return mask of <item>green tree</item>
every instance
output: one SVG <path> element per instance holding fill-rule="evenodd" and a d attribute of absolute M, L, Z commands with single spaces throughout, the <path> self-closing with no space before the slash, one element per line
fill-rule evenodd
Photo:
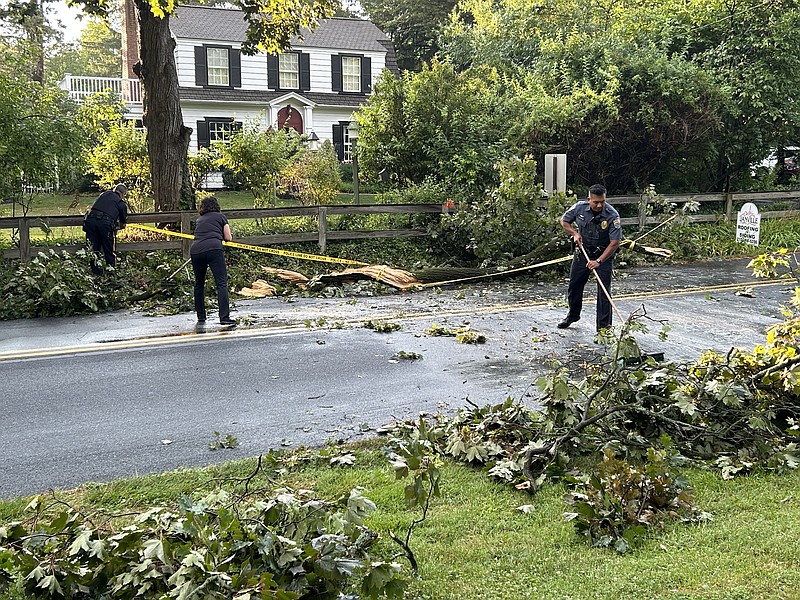
<path fill-rule="evenodd" d="M 779 146 L 791 145 L 798 140 L 798 113 L 792 99 L 800 81 L 800 58 L 794 50 L 800 10 L 795 1 L 729 3 L 718 0 L 648 3 L 625 0 L 608 4 L 574 0 L 552 3 L 541 0 L 463 0 L 442 35 L 443 52 L 461 69 L 488 65 L 513 82 L 513 87 L 538 91 L 530 96 L 509 97 L 510 141 L 531 152 L 566 151 L 570 156 L 570 179 L 582 182 L 602 179 L 613 193 L 637 191 L 646 183 L 656 183 L 662 189 L 689 191 L 719 189 Z"/>
<path fill-rule="evenodd" d="M 47 69 L 48 77 L 53 81 L 62 79 L 65 73 L 102 77 L 119 77 L 121 72 L 121 35 L 106 23 L 98 19 L 90 19 L 82 31 L 78 41 L 74 43 L 60 45 L 47 59 Z"/>
<path fill-rule="evenodd" d="M 83 133 L 76 119 L 76 107 L 61 89 L 31 81 L 26 74 L 15 74 L 5 69 L 0 69 L 0 194 L 4 198 L 12 198 L 27 210 L 33 198 L 32 194 L 23 195 L 23 184 L 34 189 L 57 186 L 62 182 L 72 182 L 81 166 Z"/>
<path fill-rule="evenodd" d="M 390 36 L 393 42 L 397 57 L 397 62 L 400 69 L 416 71 L 426 62 L 435 56 L 439 49 L 437 38 L 441 26 L 447 22 L 450 13 L 456 4 L 456 0 L 430 0 L 423 2 L 412 0 L 360 0 L 361 7 L 373 23 Z"/>
<path fill-rule="evenodd" d="M 29 70 L 28 76 L 33 80 L 43 84 L 45 78 L 45 47 L 48 40 L 53 38 L 55 32 L 48 24 L 45 15 L 47 4 L 55 0 L 11 0 L 0 7 L 0 20 L 10 31 L 12 37 L 16 37 L 28 48 L 29 60 L 26 65 Z"/>
<path fill-rule="evenodd" d="M 119 183 L 124 183 L 129 191 L 126 200 L 134 211 L 143 212 L 150 209 L 149 200 L 152 194 L 151 180 L 145 133 L 135 127 L 131 121 L 119 121 L 111 124 L 101 143 L 90 150 L 88 159 L 91 171 L 97 176 L 97 181 L 102 187 L 110 188 Z"/>
<path fill-rule="evenodd" d="M 258 122 L 245 123 L 241 130 L 233 134 L 228 143 L 215 143 L 214 147 L 219 154 L 219 166 L 231 169 L 234 173 L 254 195 L 254 204 L 255 208 L 275 205 L 277 198 L 277 188 L 281 171 L 287 167 L 301 148 L 301 136 L 292 130 L 287 131 L 263 130 Z"/>
<path fill-rule="evenodd" d="M 500 154 L 507 120 L 494 89 L 496 74 L 490 69 L 457 72 L 451 63 L 434 60 L 419 73 L 406 72 L 400 79 L 386 74 L 375 85 L 375 92 L 357 116 L 360 127 L 359 156 L 364 170 L 370 178 L 385 167 L 400 184 L 419 183 L 428 178 L 451 182 L 457 186 L 480 190 L 498 180 L 493 165 Z"/>

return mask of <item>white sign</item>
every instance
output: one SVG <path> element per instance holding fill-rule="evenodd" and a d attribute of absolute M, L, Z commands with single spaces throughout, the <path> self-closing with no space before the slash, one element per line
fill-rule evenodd
<path fill-rule="evenodd" d="M 567 154 L 545 154 L 544 165 L 544 188 L 546 192 L 550 194 L 554 192 L 566 192 L 566 170 Z"/>
<path fill-rule="evenodd" d="M 743 205 L 738 214 L 737 220 L 736 241 L 758 246 L 760 237 L 760 225 L 761 217 L 756 206 L 750 202 Z"/>

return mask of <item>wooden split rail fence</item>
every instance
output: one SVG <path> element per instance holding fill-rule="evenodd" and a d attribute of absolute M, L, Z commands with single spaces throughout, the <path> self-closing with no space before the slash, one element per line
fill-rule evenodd
<path fill-rule="evenodd" d="M 279 244 L 303 242 L 316 242 L 323 253 L 330 241 L 427 236 L 429 232 L 420 229 L 364 230 L 329 230 L 327 217 L 337 215 L 397 214 L 432 214 L 448 212 L 439 204 L 392 204 L 388 205 L 345 205 L 305 206 L 263 209 L 236 209 L 223 211 L 229 221 L 297 217 L 316 217 L 317 231 L 242 237 L 237 237 L 235 241 L 253 245 L 269 246 Z M 669 202 L 680 204 L 691 201 L 702 203 L 717 203 L 723 209 L 712 213 L 688 215 L 689 222 L 712 222 L 733 220 L 739 207 L 748 202 L 765 205 L 765 209 L 777 202 L 790 202 L 795 207 L 800 206 L 800 191 L 782 191 L 757 193 L 664 195 Z M 52 229 L 66 227 L 81 227 L 83 215 L 57 216 L 0 217 L 0 229 L 14 229 L 18 231 L 18 247 L 3 250 L 3 258 L 28 261 L 39 252 L 50 250 L 50 245 L 32 245 L 31 230 L 38 228 Z M 665 217 L 648 215 L 647 196 L 609 196 L 609 202 L 616 207 L 637 205 L 637 217 L 623 217 L 622 222 L 625 226 L 635 225 L 639 230 L 659 223 Z M 198 217 L 196 212 L 182 211 L 177 212 L 143 213 L 129 215 L 129 223 L 156 224 L 179 224 L 181 233 L 192 233 L 192 222 Z M 191 240 L 173 239 L 121 242 L 117 246 L 118 252 L 173 249 L 182 251 L 184 257 L 188 257 Z M 764 219 L 788 218 L 800 216 L 800 210 L 794 209 L 774 211 L 764 210 L 760 213 Z M 82 243 L 52 248 L 60 252 L 73 252 L 85 247 Z"/>

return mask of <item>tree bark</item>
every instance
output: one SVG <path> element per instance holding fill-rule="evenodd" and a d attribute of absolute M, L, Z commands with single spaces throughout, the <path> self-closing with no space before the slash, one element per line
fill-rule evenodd
<path fill-rule="evenodd" d="M 139 25 L 140 63 L 136 71 L 142 83 L 143 121 L 147 134 L 147 142 L 156 211 L 178 211 L 189 144 L 191 129 L 184 126 L 180 103 L 177 70 L 174 55 L 175 42 L 169 28 L 169 13 L 162 18 L 154 17 L 147 0 L 135 0 Z"/>

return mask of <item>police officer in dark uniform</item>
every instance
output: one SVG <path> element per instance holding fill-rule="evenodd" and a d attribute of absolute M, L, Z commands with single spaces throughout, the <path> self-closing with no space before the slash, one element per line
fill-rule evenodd
<path fill-rule="evenodd" d="M 90 210 L 86 213 L 83 228 L 95 254 L 92 261 L 91 268 L 95 274 L 101 274 L 102 270 L 98 263 L 97 254 L 102 250 L 107 265 L 115 267 L 114 241 L 115 231 L 124 227 L 126 223 L 128 211 L 127 203 L 123 202 L 128 190 L 124 184 L 118 184 L 111 190 L 103 192 L 95 201 Z"/>
<path fill-rule="evenodd" d="M 576 246 L 571 267 L 568 294 L 569 313 L 558 325 L 563 330 L 580 319 L 584 287 L 595 270 L 610 295 L 614 255 L 622 238 L 621 224 L 619 212 L 606 202 L 606 188 L 597 183 L 589 188 L 588 200 L 578 202 L 566 211 L 560 221 L 561 226 L 571 235 Z M 597 331 L 612 325 L 612 308 L 611 303 L 598 282 L 597 299 L 596 322 Z M 589 258 L 588 263 L 580 246 L 585 249 Z"/>

